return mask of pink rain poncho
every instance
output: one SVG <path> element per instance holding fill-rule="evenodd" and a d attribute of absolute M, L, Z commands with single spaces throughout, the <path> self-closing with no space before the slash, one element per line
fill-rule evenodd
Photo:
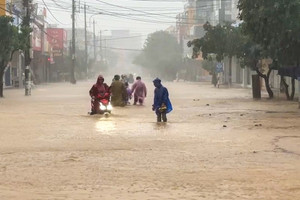
<path fill-rule="evenodd" d="M 141 80 L 137 80 L 132 86 L 132 89 L 131 90 L 134 95 L 134 105 L 138 102 L 142 105 L 144 102 L 144 100 L 147 95 L 147 90 L 145 85 Z"/>

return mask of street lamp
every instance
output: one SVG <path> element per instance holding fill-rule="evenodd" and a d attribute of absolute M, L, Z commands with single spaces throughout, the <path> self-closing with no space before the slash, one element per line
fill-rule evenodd
<path fill-rule="evenodd" d="M 87 40 L 87 27 L 86 10 L 86 5 L 84 5 L 84 15 L 85 31 L 85 62 L 87 69 L 87 75 L 88 73 L 88 57 Z M 95 19 L 93 22 L 93 32 L 94 48 L 94 59 L 96 59 L 96 46 L 95 29 Z M 94 16 L 99 15 L 104 13 L 100 12 L 99 12 L 94 14 L 89 17 L 89 24 L 91 24 L 91 18 Z"/>
<path fill-rule="evenodd" d="M 88 76 L 88 57 L 87 40 L 87 27 L 86 10 L 86 3 L 84 6 L 84 17 L 85 33 L 85 60 L 86 68 L 87 78 Z M 96 61 L 96 47 L 95 30 L 95 19 L 93 22 L 93 31 L 94 47 L 94 58 Z M 89 24 L 91 24 L 91 19 L 93 16 L 103 14 L 102 12 L 97 12 L 99 13 L 96 13 L 90 16 L 89 20 Z"/>
<path fill-rule="evenodd" d="M 95 20 L 93 20 L 93 34 L 94 48 L 94 59 L 96 62 L 96 56 L 97 58 L 96 53 L 96 41 L 95 26 Z M 89 21 L 89 25 L 91 22 L 91 18 L 97 15 L 100 15 L 104 13 L 100 12 L 97 12 L 99 13 L 96 13 L 90 16 Z"/>
<path fill-rule="evenodd" d="M 97 15 L 101 15 L 105 13 L 102 12 L 97 12 L 99 13 L 92 14 L 89 19 L 89 24 L 91 24 L 91 18 Z"/>

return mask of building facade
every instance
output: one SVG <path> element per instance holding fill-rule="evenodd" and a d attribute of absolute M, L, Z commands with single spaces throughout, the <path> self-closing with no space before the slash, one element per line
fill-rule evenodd
<path fill-rule="evenodd" d="M 214 26 L 228 22 L 233 24 L 237 23 L 238 19 L 238 10 L 237 6 L 238 0 L 187 0 L 187 1 L 184 7 L 184 12 L 177 15 L 176 29 L 178 41 L 181 44 L 183 52 L 183 58 L 186 60 L 191 59 L 192 53 L 192 48 L 187 48 L 187 42 L 197 38 L 202 38 L 205 34 L 203 26 L 204 24 L 209 23 Z M 245 69 L 241 69 L 238 60 L 234 58 L 232 64 L 232 75 L 231 79 L 236 83 L 246 85 L 251 84 L 249 70 Z M 224 83 L 229 83 L 229 60 L 225 58 L 223 62 L 224 70 L 222 78 Z M 196 70 L 190 70 L 188 65 L 186 68 L 187 73 L 192 73 L 188 76 L 201 76 L 204 74 L 195 74 L 194 71 Z M 199 63 L 203 61 L 201 56 L 196 59 Z M 197 80 L 199 79 L 194 77 L 193 80 Z M 200 64 L 196 66 L 202 66 Z"/>

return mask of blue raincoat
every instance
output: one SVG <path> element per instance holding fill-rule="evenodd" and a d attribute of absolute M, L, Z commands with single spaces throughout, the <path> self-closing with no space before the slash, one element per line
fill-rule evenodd
<path fill-rule="evenodd" d="M 156 87 L 154 91 L 154 101 L 153 108 L 156 113 L 160 112 L 157 110 L 162 106 L 163 102 L 166 106 L 167 108 L 167 113 L 171 112 L 173 109 L 171 102 L 169 98 L 169 94 L 167 88 L 166 89 L 163 85 L 162 87 L 161 80 L 157 78 L 153 81 L 155 87 Z"/>

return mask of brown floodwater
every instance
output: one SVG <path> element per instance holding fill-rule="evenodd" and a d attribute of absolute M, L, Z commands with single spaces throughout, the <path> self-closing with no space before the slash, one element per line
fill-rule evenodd
<path fill-rule="evenodd" d="M 12 89 L 4 91 L 5 98 L 0 100 L 0 199 L 44 200 L 87 199 L 97 200 L 110 199 L 181 199 L 231 199 L 300 199 L 300 113 L 297 102 L 290 102 L 283 100 L 271 100 L 263 99 L 258 101 L 251 98 L 251 90 L 235 88 L 215 88 L 207 83 L 186 83 L 180 82 L 166 83 L 174 109 L 168 116 L 169 123 L 155 123 L 156 118 L 151 109 L 153 98 L 153 86 L 148 82 L 148 97 L 144 106 L 130 106 L 123 108 L 115 108 L 109 117 L 97 115 L 92 116 L 86 115 L 90 108 L 88 92 L 93 82 L 79 82 L 76 86 L 66 83 L 52 84 L 35 87 L 30 97 L 25 97 L 23 90 Z"/>

